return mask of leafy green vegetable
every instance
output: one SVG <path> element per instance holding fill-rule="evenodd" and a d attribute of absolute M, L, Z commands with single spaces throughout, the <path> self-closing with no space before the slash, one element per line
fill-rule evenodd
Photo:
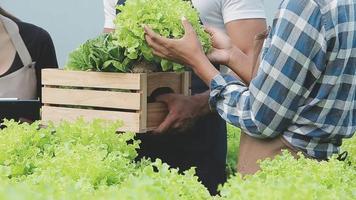
<path fill-rule="evenodd" d="M 114 44 L 112 34 L 104 34 L 92 39 L 87 41 L 69 55 L 69 59 L 66 68 L 70 70 L 91 71 L 117 72 L 128 72 L 129 70 L 131 60 L 123 56 L 124 50 L 118 46 Z"/>
<path fill-rule="evenodd" d="M 199 183 L 197 178 L 193 169 L 186 171 L 184 175 L 180 175 L 177 169 L 169 169 L 169 166 L 167 164 L 163 164 L 159 161 L 157 161 L 150 166 L 143 167 L 140 172 L 138 176 L 131 176 L 125 181 L 125 185 L 122 185 L 117 194 L 121 196 L 122 199 L 153 199 L 151 200 L 160 199 L 190 199 L 205 200 L 210 198 L 209 192 Z"/>
<path fill-rule="evenodd" d="M 121 12 L 117 17 L 115 21 L 116 25 L 116 31 L 112 34 L 105 34 L 93 39 L 87 41 L 69 55 L 69 57 L 66 68 L 70 70 L 91 71 L 116 72 L 131 72 L 138 73 L 162 71 L 175 71 L 177 72 L 185 70 L 183 66 L 154 56 L 144 37 L 144 31 L 142 25 L 147 24 L 155 31 L 166 37 L 173 38 L 181 38 L 184 34 L 184 29 L 181 23 L 181 19 L 184 15 L 190 21 L 197 32 L 205 52 L 208 52 L 211 47 L 210 37 L 204 30 L 200 22 L 198 13 L 192 6 L 190 2 L 179 0 L 129 0 L 125 5 L 118 8 Z"/>
<path fill-rule="evenodd" d="M 153 161 L 147 160 L 135 161 L 137 154 L 136 150 L 139 146 L 139 141 L 135 140 L 133 133 L 116 134 L 116 130 L 122 123 L 97 120 L 91 123 L 87 123 L 81 120 L 71 123 L 63 122 L 57 126 L 51 124 L 47 127 L 39 129 L 39 123 L 29 124 L 19 124 L 13 121 L 4 121 L 7 128 L 0 130 L 0 199 L 38 200 L 83 199 L 93 200 L 100 199 L 135 199 L 139 200 L 174 199 L 195 200 L 204 199 L 253 199 L 303 199 L 307 200 L 322 199 L 333 199 L 347 200 L 356 199 L 355 137 L 345 141 L 342 149 L 350 153 L 349 161 L 341 162 L 333 158 L 328 162 L 319 162 L 302 157 L 298 160 L 286 152 L 273 160 L 266 160 L 261 163 L 262 170 L 255 174 L 243 178 L 238 174 L 232 176 L 226 184 L 221 187 L 221 196 L 211 197 L 208 192 L 198 180 L 193 169 L 187 171 L 183 174 L 178 173 L 178 169 L 173 169 L 159 160 Z M 237 154 L 239 129 L 229 126 L 229 161 L 235 166 L 234 160 Z"/>
<path fill-rule="evenodd" d="M 19 124 L 13 121 L 5 121 L 6 128 L 0 131 L 0 199 L 106 199 L 205 199 L 209 198 L 209 193 L 194 175 L 194 170 L 187 171 L 185 175 L 179 174 L 178 170 L 172 169 L 167 165 L 158 160 L 154 162 L 146 160 L 135 162 L 139 141 L 135 140 L 133 133 L 116 134 L 116 129 L 122 124 L 98 120 L 91 123 L 85 123 L 82 119 L 74 123 L 63 122 L 58 126 L 50 125 L 46 128 L 39 129 L 39 123 L 30 124 Z"/>
<path fill-rule="evenodd" d="M 277 157 L 275 160 L 266 160 L 262 162 L 262 170 L 254 175 L 243 178 L 236 173 L 236 163 L 238 151 L 240 132 L 238 128 L 228 125 L 228 143 L 227 166 L 228 175 L 235 174 L 221 189 L 221 196 L 217 199 L 297 199 L 313 199 L 356 199 L 356 187 L 355 183 L 356 177 L 356 137 L 344 140 L 341 152 L 348 151 L 348 156 L 346 162 L 340 162 L 334 157 L 328 162 L 319 162 L 302 157 L 301 159 L 297 160 L 287 153 Z"/>
<path fill-rule="evenodd" d="M 298 199 L 313 200 L 321 199 L 326 200 L 339 200 L 356 199 L 356 170 L 346 163 L 333 159 L 328 162 L 319 162 L 302 157 L 297 160 L 286 151 L 283 155 L 279 156 L 274 160 L 266 160 L 261 163 L 261 171 L 254 175 L 243 178 L 239 175 L 232 178 L 221 189 L 221 194 L 222 198 L 227 200 L 234 199 L 238 200 L 243 199 L 256 199 L 273 200 L 277 199 L 300 200 Z"/>
<path fill-rule="evenodd" d="M 348 156 L 347 154 L 346 162 L 348 162 L 354 166 L 356 171 L 356 136 L 354 136 L 350 139 L 344 139 L 343 144 L 340 152 L 347 151 Z"/>
<path fill-rule="evenodd" d="M 232 175 L 236 174 L 237 170 L 237 163 L 239 150 L 240 140 L 240 136 L 241 132 L 240 129 L 237 128 L 229 124 L 227 126 L 228 149 L 227 147 L 227 173 L 228 177 L 232 176 Z"/>
<path fill-rule="evenodd" d="M 144 36 L 143 24 L 150 26 L 154 31 L 168 38 L 181 38 L 184 34 L 184 29 L 181 23 L 182 17 L 186 17 L 191 22 L 199 37 L 205 52 L 208 52 L 211 47 L 210 37 L 204 30 L 200 22 L 198 12 L 192 6 L 191 2 L 187 1 L 177 0 L 130 0 L 123 6 L 119 6 L 118 9 L 121 13 L 117 17 L 115 21 L 116 27 L 114 35 L 117 44 L 125 49 L 124 55 L 131 59 L 139 59 L 143 57 L 147 60 L 161 63 L 162 71 L 180 71 L 184 69 L 184 67 L 178 64 L 169 61 L 154 57 L 150 48 L 146 42 Z"/>

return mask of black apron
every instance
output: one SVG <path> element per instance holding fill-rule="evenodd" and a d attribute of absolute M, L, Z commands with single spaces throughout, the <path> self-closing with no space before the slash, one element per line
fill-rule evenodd
<path fill-rule="evenodd" d="M 178 168 L 183 171 L 196 166 L 197 175 L 205 186 L 207 187 L 212 194 L 216 194 L 218 185 L 224 183 L 226 180 L 226 171 L 227 137 L 226 122 L 216 113 L 212 113 L 199 119 L 192 128 L 184 133 L 175 133 L 173 132 L 162 135 L 153 135 L 149 133 L 145 134 L 140 134 L 136 137 L 142 141 L 140 150 L 139 151 L 139 158 L 146 157 L 153 159 L 158 158 L 167 163 L 174 168 Z M 194 73 L 192 76 L 192 95 L 205 92 L 209 89 L 201 79 Z M 118 5 L 124 4 L 126 0 L 119 0 Z"/>

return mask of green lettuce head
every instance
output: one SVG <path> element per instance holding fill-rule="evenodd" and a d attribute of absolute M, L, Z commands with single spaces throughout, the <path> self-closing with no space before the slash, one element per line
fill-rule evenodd
<path fill-rule="evenodd" d="M 181 22 L 182 17 L 186 17 L 190 22 L 197 33 L 204 50 L 206 53 L 210 50 L 211 46 L 210 36 L 205 32 L 203 27 L 200 22 L 199 14 L 189 1 L 175 0 L 128 0 L 124 6 L 117 6 L 120 13 L 115 20 L 116 28 L 114 35 L 116 43 L 125 49 L 124 55 L 128 58 L 134 60 L 141 59 L 143 58 L 149 61 L 161 62 L 162 71 L 182 71 L 184 67 L 176 63 L 155 57 L 145 40 L 144 35 L 145 35 L 143 27 L 144 24 L 152 28 L 156 33 L 169 38 L 181 38 L 184 34 L 184 29 Z"/>

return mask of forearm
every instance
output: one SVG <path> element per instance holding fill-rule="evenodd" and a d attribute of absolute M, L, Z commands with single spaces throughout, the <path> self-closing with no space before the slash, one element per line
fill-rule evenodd
<path fill-rule="evenodd" d="M 252 79 L 252 74 L 253 66 L 252 66 L 254 62 L 252 58 L 252 56 L 247 55 L 241 51 L 241 50 L 236 47 L 235 47 L 231 50 L 230 54 L 230 58 L 229 61 L 226 65 L 245 83 L 246 83 L 248 86 Z"/>
<path fill-rule="evenodd" d="M 192 68 L 197 75 L 207 84 L 205 85 L 210 85 L 211 82 L 215 76 L 219 74 L 219 72 L 211 63 L 205 55 L 201 55 L 196 57 L 195 60 L 192 65 Z M 207 90 L 206 92 L 198 94 L 192 96 L 193 101 L 196 102 L 196 106 L 200 116 L 203 116 L 208 114 L 212 112 L 211 111 L 209 103 L 210 94 L 210 90 Z"/>
<path fill-rule="evenodd" d="M 197 108 L 198 117 L 201 116 L 207 115 L 207 114 L 211 113 L 210 106 L 209 107 L 210 90 L 207 90 L 206 92 L 198 94 L 193 95 L 192 98 L 196 105 L 195 107 Z"/>
<path fill-rule="evenodd" d="M 194 61 L 190 64 L 194 72 L 204 81 L 206 85 L 210 85 L 211 82 L 215 76 L 219 74 L 219 72 L 213 65 L 206 56 L 202 54 L 203 55 L 197 56 L 195 57 Z"/>
<path fill-rule="evenodd" d="M 233 53 L 233 59 L 239 59 L 240 63 L 234 63 L 228 64 L 232 69 L 239 77 L 242 80 L 248 85 L 249 85 L 253 73 L 252 73 L 257 59 L 256 55 L 259 55 L 259 46 L 256 46 L 256 44 L 261 44 L 260 40 L 256 40 L 256 36 L 261 34 L 262 32 L 266 30 L 266 20 L 262 18 L 253 18 L 249 19 L 241 19 L 232 21 L 224 25 L 226 29 L 228 35 L 231 39 L 232 43 L 236 48 L 237 52 Z"/>

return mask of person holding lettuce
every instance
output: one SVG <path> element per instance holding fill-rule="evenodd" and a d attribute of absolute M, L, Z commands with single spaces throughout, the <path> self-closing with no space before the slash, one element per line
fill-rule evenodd
<path fill-rule="evenodd" d="M 255 173 L 259 168 L 257 160 L 271 158 L 281 153 L 283 149 L 290 151 L 294 155 L 299 152 L 310 158 L 321 160 L 326 160 L 334 154 L 339 153 L 342 140 L 353 136 L 356 130 L 356 69 L 356 32 L 355 28 L 356 18 L 356 1 L 338 0 L 284 0 L 280 6 L 277 17 L 274 21 L 272 29 L 266 41 L 257 75 L 247 81 L 249 85 L 237 77 L 220 73 L 210 62 L 216 62 L 228 65 L 235 73 L 239 74 L 250 67 L 244 60 L 244 56 L 241 50 L 232 43 L 230 38 L 222 33 L 213 29 L 208 29 L 213 41 L 214 51 L 207 57 L 204 53 L 195 33 L 189 22 L 183 18 L 183 25 L 185 29 L 185 36 L 180 40 L 164 38 L 153 32 L 147 25 L 145 29 L 147 42 L 152 48 L 155 55 L 181 63 L 191 67 L 210 88 L 210 107 L 218 112 L 223 119 L 245 131 L 249 138 L 240 148 L 239 172 L 246 174 Z"/>
<path fill-rule="evenodd" d="M 211 112 L 208 105 L 209 93 L 209 88 L 193 73 L 192 84 L 192 92 L 193 96 L 189 97 L 175 94 L 168 94 L 159 96 L 156 100 L 166 103 L 169 109 L 169 114 L 161 125 L 155 130 L 155 134 L 150 133 L 138 136 L 142 143 L 139 152 L 141 157 L 145 156 L 153 159 L 159 158 L 173 167 L 185 170 L 192 167 L 196 167 L 197 174 L 202 182 L 209 190 L 212 194 L 216 194 L 217 186 L 225 182 L 226 178 L 226 159 L 227 143 L 226 122 L 218 117 L 217 113 Z M 203 24 L 216 27 L 230 35 L 234 44 L 241 48 L 246 56 L 246 62 L 254 62 L 254 56 L 253 45 L 255 35 L 266 30 L 266 25 L 264 7 L 262 0 L 193 0 L 192 2 L 199 12 Z M 116 16 L 116 4 L 121 5 L 126 2 L 123 0 L 104 0 L 105 16 L 105 28 L 104 32 L 112 31 L 116 28 L 113 22 Z M 252 73 L 251 69 L 247 74 L 243 74 L 244 78 L 249 77 Z M 221 70 L 227 70 L 223 66 Z"/>
<path fill-rule="evenodd" d="M 46 68 L 53 68 L 58 66 L 54 46 L 50 35 L 43 29 L 31 24 L 23 22 L 10 14 L 0 7 L 0 99 L 31 100 L 36 100 L 40 98 L 41 94 L 41 69 Z M 1 107 L 0 108 L 0 118 L 12 118 L 19 119 L 24 117 L 26 120 L 38 120 L 39 114 L 39 107 L 33 108 L 27 108 L 30 110 L 37 110 L 32 114 L 30 113 L 25 117 L 23 115 L 25 111 L 18 108 L 14 110 L 7 112 L 7 108 Z"/>

